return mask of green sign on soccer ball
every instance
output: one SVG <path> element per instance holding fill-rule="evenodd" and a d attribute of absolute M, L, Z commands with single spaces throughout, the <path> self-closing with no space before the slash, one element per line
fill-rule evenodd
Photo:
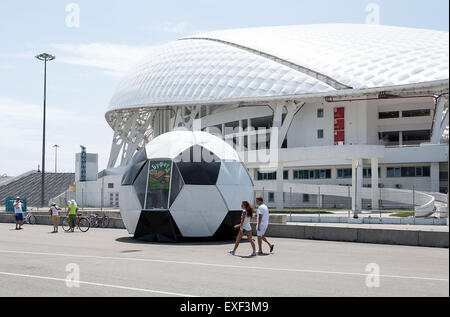
<path fill-rule="evenodd" d="M 172 162 L 171 160 L 151 160 L 149 165 L 148 190 L 169 190 Z"/>

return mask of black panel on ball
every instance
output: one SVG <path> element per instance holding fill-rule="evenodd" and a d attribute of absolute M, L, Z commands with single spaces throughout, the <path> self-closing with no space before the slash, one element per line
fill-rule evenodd
<path fill-rule="evenodd" d="M 134 238 L 139 240 L 153 242 L 178 242 L 181 238 L 181 234 L 178 228 L 169 211 L 142 211 L 135 232 Z"/>
<path fill-rule="evenodd" d="M 133 184 L 133 186 L 135 190 L 142 207 L 143 209 L 146 195 L 147 184 L 148 176 L 148 161 L 147 161 L 142 168 Z"/>
<path fill-rule="evenodd" d="M 138 176 L 139 174 L 146 162 L 144 161 L 145 162 L 140 162 L 136 163 L 128 168 L 126 172 L 124 174 L 122 178 L 122 185 L 132 185 L 135 180 Z"/>
<path fill-rule="evenodd" d="M 176 157 L 174 161 L 180 172 L 186 185 L 215 185 L 219 176 L 221 161 L 218 157 L 208 150 L 198 145 L 195 145 L 186 150 Z"/>
<path fill-rule="evenodd" d="M 187 163 L 181 162 L 179 163 L 175 163 L 180 171 L 180 172 L 186 185 L 216 185 L 220 169 L 221 163 Z"/>
<path fill-rule="evenodd" d="M 242 211 L 229 211 L 226 216 L 222 223 L 214 235 L 214 239 L 219 240 L 232 240 L 237 236 L 239 229 L 235 229 L 234 226 L 238 224 L 240 224 L 241 220 Z"/>
<path fill-rule="evenodd" d="M 132 185 L 136 178 L 140 172 L 143 166 L 146 162 L 147 160 L 147 156 L 145 148 L 141 149 L 138 153 L 134 155 L 131 161 L 123 175 L 122 180 L 122 185 Z"/>

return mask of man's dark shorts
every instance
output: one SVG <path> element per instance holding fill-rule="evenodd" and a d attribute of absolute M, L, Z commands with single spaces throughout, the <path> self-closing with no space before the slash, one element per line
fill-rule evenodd
<path fill-rule="evenodd" d="M 15 217 L 16 221 L 23 221 L 23 214 L 22 213 L 18 213 L 14 215 L 16 216 Z"/>

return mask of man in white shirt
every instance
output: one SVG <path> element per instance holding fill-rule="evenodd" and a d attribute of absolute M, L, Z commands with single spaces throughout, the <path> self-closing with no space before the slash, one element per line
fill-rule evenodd
<path fill-rule="evenodd" d="M 16 224 L 16 230 L 20 230 L 22 229 L 23 221 L 23 203 L 20 199 L 20 197 L 17 197 L 16 200 L 13 205 L 14 207 L 15 216 Z"/>
<path fill-rule="evenodd" d="M 256 205 L 258 206 L 257 213 L 257 230 L 259 253 L 260 255 L 263 254 L 262 249 L 262 241 L 266 242 L 269 246 L 270 248 L 270 252 L 273 252 L 274 246 L 274 245 L 269 242 L 265 236 L 265 233 L 268 227 L 269 223 L 269 212 L 268 208 L 263 202 L 263 198 L 259 197 L 257 198 L 256 199 Z"/>

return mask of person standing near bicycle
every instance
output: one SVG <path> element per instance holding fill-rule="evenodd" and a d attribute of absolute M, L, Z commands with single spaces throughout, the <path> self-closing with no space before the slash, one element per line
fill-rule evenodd
<path fill-rule="evenodd" d="M 20 200 L 20 197 L 16 197 L 16 200 L 13 205 L 14 207 L 15 216 L 16 224 L 16 230 L 20 230 L 24 229 L 22 227 L 24 218 L 23 217 L 23 209 L 24 205 L 22 200 Z"/>
<path fill-rule="evenodd" d="M 58 229 L 59 211 L 62 210 L 62 209 L 57 206 L 56 203 L 53 202 L 49 211 L 52 218 L 53 224 L 53 232 L 51 233 L 58 233 Z"/>
<path fill-rule="evenodd" d="M 68 214 L 70 230 L 72 232 L 74 232 L 74 230 L 76 223 L 77 212 L 78 210 L 77 204 L 75 200 L 71 200 L 67 210 Z"/>

